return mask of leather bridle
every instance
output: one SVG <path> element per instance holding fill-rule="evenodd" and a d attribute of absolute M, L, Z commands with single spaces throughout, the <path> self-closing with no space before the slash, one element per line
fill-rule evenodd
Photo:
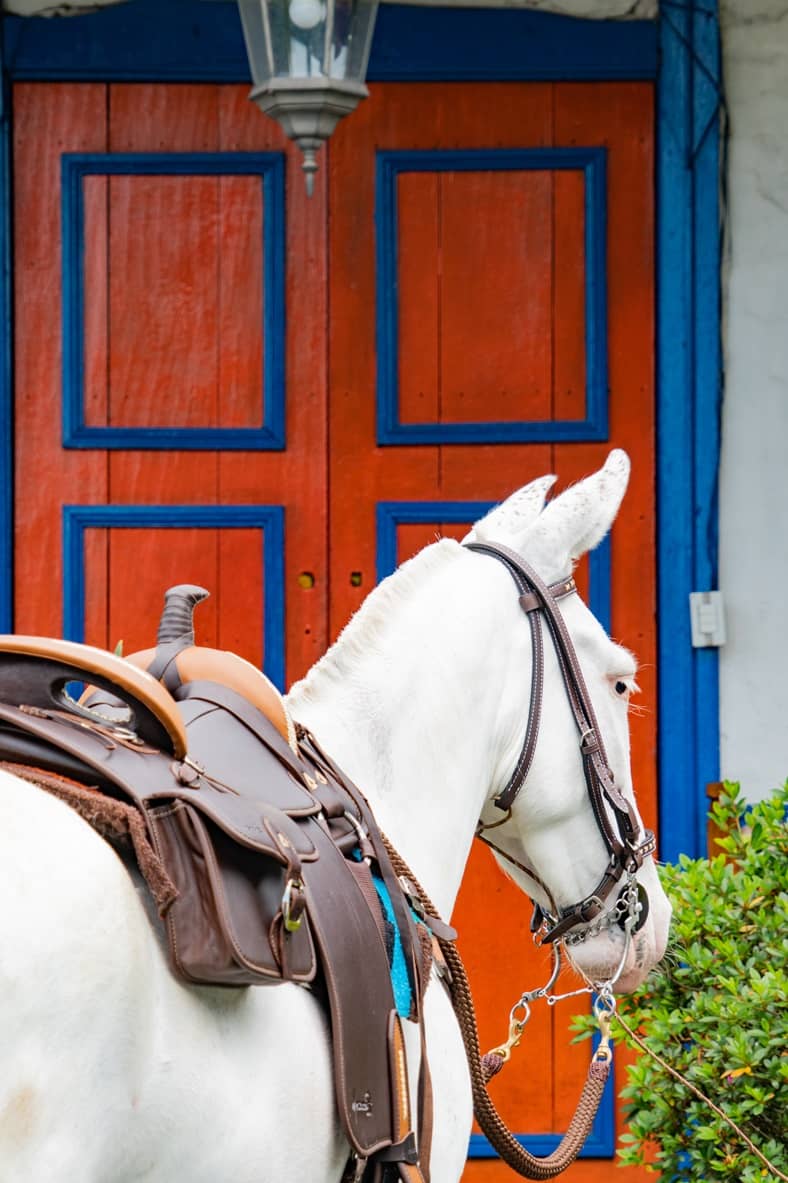
<path fill-rule="evenodd" d="M 604 748 L 593 706 L 573 643 L 558 605 L 558 600 L 576 591 L 574 579 L 569 577 L 549 587 L 517 553 L 498 543 L 465 543 L 468 550 L 493 557 L 505 565 L 519 590 L 519 603 L 529 622 L 533 654 L 529 713 L 521 752 L 508 782 L 493 802 L 507 816 L 489 826 L 480 823 L 476 834 L 502 856 L 525 872 L 550 895 L 549 891 L 531 868 L 517 861 L 483 835 L 483 831 L 504 824 L 531 768 L 537 741 L 543 699 L 544 657 L 541 617 L 546 621 L 556 652 L 567 695 L 578 730 L 585 782 L 595 820 L 610 857 L 606 869 L 592 893 L 577 903 L 551 913 L 537 903 L 534 928 L 546 927 L 541 943 L 555 942 L 580 925 L 589 925 L 607 912 L 614 921 L 617 915 L 615 907 L 607 909 L 607 901 L 616 889 L 626 892 L 636 872 L 656 846 L 652 831 L 641 831 L 634 809 L 618 788 Z M 644 922 L 648 903 L 643 892 L 638 926 Z"/>

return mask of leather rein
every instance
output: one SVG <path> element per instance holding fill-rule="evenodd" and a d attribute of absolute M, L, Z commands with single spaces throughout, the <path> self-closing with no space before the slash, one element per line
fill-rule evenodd
<path fill-rule="evenodd" d="M 547 925 L 541 943 L 555 942 L 580 925 L 588 925 L 606 915 L 618 920 L 615 910 L 606 909 L 606 902 L 619 885 L 630 880 L 656 846 L 653 833 L 646 829 L 640 839 L 640 827 L 633 807 L 621 793 L 609 764 L 595 714 L 577 654 L 558 605 L 560 599 L 577 591 L 572 576 L 550 586 L 515 552 L 499 543 L 466 543 L 466 549 L 498 559 L 507 568 L 519 592 L 519 603 L 529 622 L 533 654 L 529 713 L 522 749 L 509 780 L 493 802 L 506 816 L 491 825 L 479 824 L 476 835 L 500 855 L 526 873 L 552 898 L 547 887 L 531 868 L 513 858 L 484 836 L 484 831 L 505 824 L 530 769 L 534 757 L 542 709 L 544 674 L 544 650 L 541 617 L 546 622 L 557 656 L 569 702 L 579 734 L 585 784 L 596 822 L 610 857 L 606 869 L 593 891 L 581 901 L 559 910 L 553 903 L 554 915 L 536 903 L 532 928 L 536 931 Z M 647 902 L 644 892 L 638 927 L 646 920 Z"/>

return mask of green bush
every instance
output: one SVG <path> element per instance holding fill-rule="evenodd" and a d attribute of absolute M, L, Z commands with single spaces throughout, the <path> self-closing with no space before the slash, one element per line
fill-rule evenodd
<path fill-rule="evenodd" d="M 725 836 L 717 840 L 722 853 L 708 859 L 682 858 L 677 865 L 661 867 L 661 879 L 674 908 L 668 954 L 639 991 L 619 1001 L 622 1014 L 656 1052 L 716 1103 L 784 1175 L 788 1173 L 788 824 L 788 784 L 771 798 L 748 809 L 736 785 L 727 784 L 711 815 Z M 622 1136 L 618 1157 L 622 1165 L 646 1164 L 672 1181 L 728 1180 L 740 1183 L 762 1183 L 777 1179 L 725 1122 L 645 1054 L 640 1054 L 622 1091 L 630 1131 Z M 576 1020 L 576 1029 L 587 1036 L 590 1024 L 585 1016 Z"/>

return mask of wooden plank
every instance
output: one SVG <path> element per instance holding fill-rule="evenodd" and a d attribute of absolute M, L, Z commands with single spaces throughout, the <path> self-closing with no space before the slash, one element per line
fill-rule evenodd
<path fill-rule="evenodd" d="M 456 148 L 462 147 L 515 149 L 549 147 L 552 143 L 553 109 L 553 85 L 538 83 L 522 85 L 505 83 L 483 84 L 471 83 L 445 89 L 445 146 Z M 550 445 L 471 444 L 442 447 L 441 452 L 441 490 L 446 499 L 478 499 L 501 500 L 530 480 L 551 471 Z M 550 417 L 549 391 L 552 384 L 552 374 L 548 368 L 552 363 L 552 350 L 542 356 L 539 365 L 548 395 L 537 406 L 532 404 L 537 417 Z M 530 379 L 519 361 L 515 368 L 520 391 Z M 537 361 L 538 353 L 524 356 L 524 361 Z M 540 301 L 543 294 L 535 290 L 533 300 Z M 461 349 L 465 343 L 455 340 L 455 348 Z M 530 263 L 524 260 L 526 280 Z M 549 246 L 551 228 L 548 222 L 547 237 Z M 492 218 L 497 220 L 498 210 L 493 208 Z M 543 282 L 551 281 L 541 270 Z"/>
<path fill-rule="evenodd" d="M 223 529 L 189 528 L 125 528 L 114 530 L 86 530 L 86 542 L 94 534 L 111 533 L 110 606 L 106 635 L 89 639 L 112 648 L 122 637 L 126 653 L 154 645 L 165 589 L 179 582 L 192 582 L 213 590 L 210 597 L 194 610 L 196 644 L 231 650 L 260 667 L 264 658 L 262 625 L 264 605 L 264 566 L 262 560 L 262 536 L 260 530 L 234 527 Z M 88 587 L 92 578 L 91 564 L 86 565 Z"/>
<path fill-rule="evenodd" d="M 428 173 L 405 173 L 398 176 L 397 191 L 398 278 L 397 295 L 399 342 L 399 413 L 403 422 L 434 422 L 438 420 L 441 388 L 440 349 L 441 317 L 441 251 L 439 205 L 439 176 Z"/>
<path fill-rule="evenodd" d="M 109 356 L 110 420 L 113 426 L 216 426 L 218 418 L 219 222 L 219 179 L 215 177 L 154 177 L 141 175 L 110 177 L 109 304 Z"/>
<path fill-rule="evenodd" d="M 402 563 L 405 559 L 413 556 L 426 546 L 432 544 L 440 538 L 453 538 L 459 541 L 467 534 L 471 524 L 443 523 L 437 520 L 433 523 L 404 523 L 398 526 L 397 532 L 398 542 L 398 563 Z"/>
<path fill-rule="evenodd" d="M 587 413 L 585 389 L 587 372 L 585 342 L 585 235 L 584 178 L 580 170 L 563 171 L 556 171 L 553 176 L 552 243 L 553 304 L 552 317 L 553 380 L 551 417 L 555 419 L 584 419 Z"/>
<path fill-rule="evenodd" d="M 286 154 L 286 240 L 289 245 L 286 260 L 287 337 L 286 346 L 286 452 L 238 453 L 219 455 L 219 497 L 222 502 L 285 504 L 286 669 L 288 683 L 302 676 L 327 648 L 328 565 L 327 484 L 327 261 L 326 162 L 323 156 L 311 199 L 306 195 L 299 149 L 286 139 L 274 121 L 263 116 L 248 99 L 248 88 L 241 86 L 219 87 L 219 146 L 221 151 L 277 151 Z M 224 281 L 227 293 L 226 318 L 235 317 L 232 291 Z M 248 308 L 238 313 L 246 332 L 254 330 Z"/>
<path fill-rule="evenodd" d="M 216 647 L 218 640 L 218 593 L 219 583 L 218 552 L 218 530 L 197 528 L 150 528 L 125 527 L 109 530 L 109 599 L 107 643 L 114 645 L 118 638 L 123 638 L 125 653 L 149 647 L 154 644 L 166 589 L 179 583 L 193 583 L 211 590 L 212 596 L 196 608 L 195 629 L 198 643 Z"/>
<path fill-rule="evenodd" d="M 143 310 L 143 316 L 128 315 L 128 326 L 110 335 L 111 400 L 123 407 L 122 421 L 146 424 L 198 425 L 217 422 L 217 358 L 218 182 L 216 178 L 119 177 L 111 178 L 113 213 L 110 244 L 110 287 L 119 303 Z M 215 638 L 216 595 L 219 584 L 216 534 L 210 530 L 121 530 L 109 531 L 109 622 L 112 635 L 128 616 L 131 602 L 139 606 L 140 640 L 149 644 L 151 623 L 157 619 L 165 588 L 179 582 L 197 582 L 211 590 L 212 599 L 202 612 L 204 627 Z M 109 145 L 112 152 L 196 152 L 218 148 L 218 96 L 216 87 L 113 84 L 109 97 Z M 211 504 L 217 501 L 217 461 L 213 453 L 118 451 L 109 454 L 110 479 L 109 500 L 118 503 L 165 504 Z M 133 601 L 127 576 L 132 557 L 141 579 Z M 147 302 L 153 285 L 155 301 Z"/>
<path fill-rule="evenodd" d="M 551 408 L 553 312 L 552 287 L 552 175 L 547 171 L 448 172 L 440 175 L 441 273 L 440 327 L 441 421 L 472 422 L 548 419 Z"/>
<path fill-rule="evenodd" d="M 441 127 L 444 113 L 442 88 L 422 84 L 411 86 L 378 86 L 350 119 L 340 124 L 328 145 L 331 217 L 329 279 L 329 377 L 331 568 L 329 622 L 331 637 L 335 636 L 362 601 L 374 577 L 376 562 L 375 537 L 375 505 L 378 500 L 430 499 L 439 485 L 438 450 L 430 446 L 389 449 L 376 446 L 376 392 L 375 154 L 377 149 L 434 148 L 441 145 Z M 362 572 L 362 586 L 350 582 L 351 571 Z"/>
<path fill-rule="evenodd" d="M 260 530 L 233 528 L 218 531 L 218 573 L 217 600 L 220 609 L 216 642 L 219 648 L 236 653 L 261 668 L 265 657 L 262 625 L 265 602 L 265 574 L 261 556 L 262 539 Z"/>
<path fill-rule="evenodd" d="M 527 898 L 499 869 L 491 853 L 478 843 L 473 846 L 452 920 L 460 933 L 459 948 L 466 965 L 476 1009 L 483 1052 L 503 1043 L 508 1035 L 508 1014 L 524 990 L 544 985 L 551 973 L 550 952 L 535 949 L 529 928 L 531 912 Z M 551 1011 L 544 1005 L 535 1006 L 524 1035 L 524 1047 L 515 1052 L 490 1091 L 504 1120 L 516 1132 L 550 1133 L 554 1128 L 552 1119 L 551 1056 Z"/>
<path fill-rule="evenodd" d="M 60 153 L 107 150 L 106 89 L 102 84 L 18 84 L 14 89 L 15 425 L 15 487 L 16 543 L 14 628 L 19 632 L 58 636 L 62 633 L 61 587 L 63 578 L 60 507 L 65 498 L 77 501 L 102 501 L 107 495 L 106 461 L 100 453 L 72 452 L 64 455 L 61 449 L 61 286 Z"/>
<path fill-rule="evenodd" d="M 109 274 L 108 264 L 109 222 L 109 183 L 107 178 L 100 176 L 86 176 L 83 182 L 84 212 L 84 289 L 85 295 L 84 318 L 84 414 L 86 424 L 93 426 L 106 426 L 109 422 L 108 392 Z"/>
<path fill-rule="evenodd" d="M 636 653 L 641 667 L 638 679 L 648 714 L 633 717 L 633 773 L 644 821 L 654 829 L 656 822 L 656 640 L 654 392 L 653 128 L 652 89 L 647 83 L 561 87 L 556 106 L 556 136 L 560 143 L 602 142 L 608 149 L 608 274 L 610 404 L 610 440 L 607 444 L 556 447 L 554 464 L 570 481 L 599 466 L 611 446 L 625 447 L 633 461 L 629 487 L 612 535 L 612 573 L 613 634 Z"/>
<path fill-rule="evenodd" d="M 261 425 L 264 387 L 263 282 L 263 245 L 264 199 L 261 180 L 253 177 L 223 176 L 218 181 L 219 221 L 217 317 L 218 357 L 218 391 L 217 423 L 223 427 L 248 427 Z"/>

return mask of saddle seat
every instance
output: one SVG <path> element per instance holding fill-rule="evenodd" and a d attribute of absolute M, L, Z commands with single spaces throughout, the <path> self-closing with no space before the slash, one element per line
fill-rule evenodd
<path fill-rule="evenodd" d="M 239 694 L 253 707 L 270 720 L 295 753 L 297 749 L 295 725 L 283 697 L 271 681 L 254 665 L 233 652 L 202 646 L 191 645 L 181 650 L 174 659 L 181 684 L 206 681 L 219 684 Z M 128 655 L 126 661 L 146 671 L 155 659 L 156 649 L 147 649 Z"/>
<path fill-rule="evenodd" d="M 35 680 L 41 694 L 30 694 L 31 682 L 26 680 L 26 704 L 42 708 L 53 707 L 74 711 L 74 702 L 67 690 L 68 681 L 91 679 L 76 704 L 101 717 L 102 707 L 110 705 L 110 700 L 101 694 L 99 687 L 127 705 L 130 698 L 137 706 L 137 710 L 155 717 L 170 741 L 172 754 L 181 760 L 187 753 L 187 736 L 176 701 L 166 687 L 147 671 L 157 652 L 152 648 L 121 657 L 100 648 L 56 638 L 22 635 L 0 635 L 0 654 L 18 656 L 29 671 L 29 658 L 40 668 Z M 175 657 L 180 682 L 184 684 L 203 681 L 213 682 L 239 694 L 254 708 L 268 718 L 293 751 L 297 751 L 295 726 L 281 694 L 265 675 L 249 662 L 234 653 L 201 646 L 188 646 Z M 46 684 L 43 662 L 64 667 L 62 676 Z M 9 660 L 0 656 L 0 667 L 5 680 L 9 675 Z"/>

